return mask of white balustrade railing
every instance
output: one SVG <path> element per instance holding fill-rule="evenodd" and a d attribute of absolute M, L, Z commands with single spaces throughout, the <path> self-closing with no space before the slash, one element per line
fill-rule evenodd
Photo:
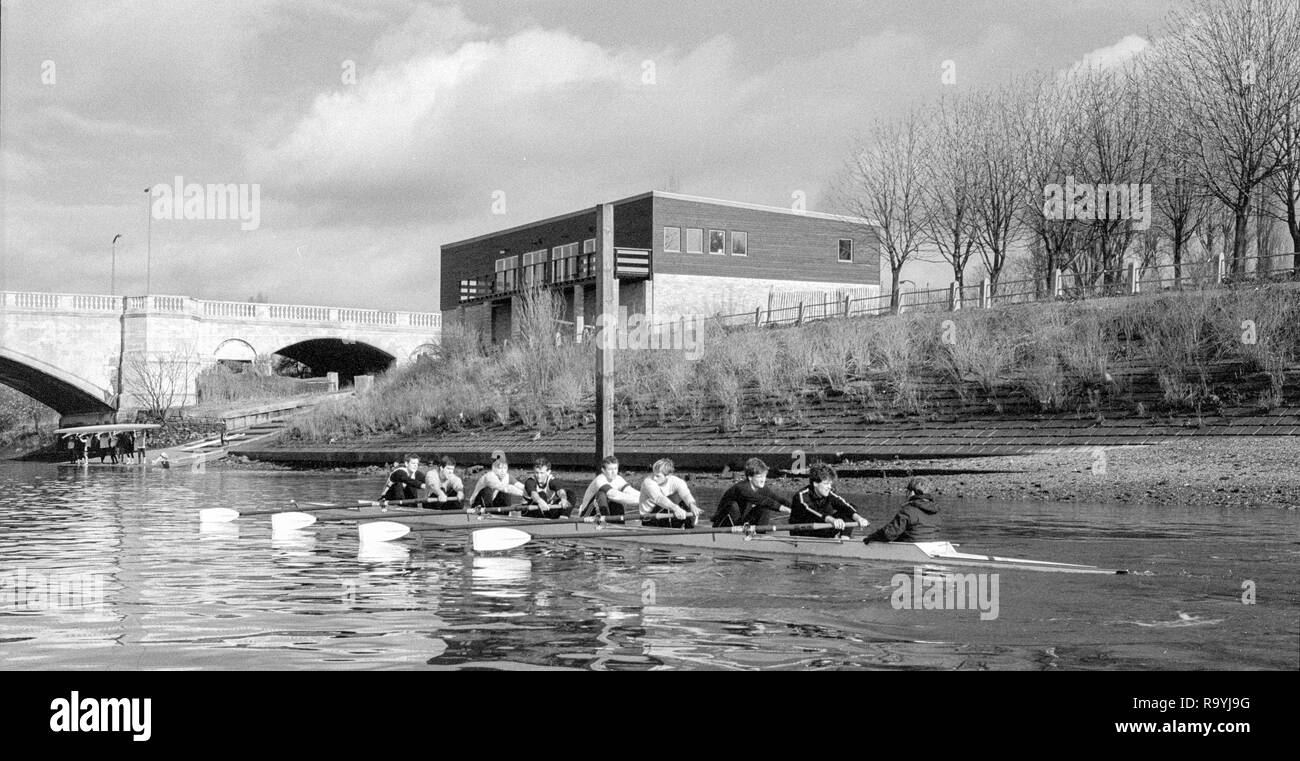
<path fill-rule="evenodd" d="M 41 311 L 62 311 L 119 313 L 124 310 L 129 313 L 152 312 L 193 315 L 208 318 L 336 324 L 343 323 L 380 327 L 441 328 L 441 314 L 434 312 L 400 312 L 365 309 L 205 300 L 169 295 L 133 296 L 123 297 L 92 294 L 71 294 L 5 291 L 0 293 L 0 304 L 7 308 Z"/>

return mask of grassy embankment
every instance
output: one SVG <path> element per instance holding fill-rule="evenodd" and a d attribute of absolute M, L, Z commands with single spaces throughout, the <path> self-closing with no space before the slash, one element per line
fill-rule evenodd
<path fill-rule="evenodd" d="M 1286 373 L 1300 358 L 1300 290 L 1264 286 L 1134 297 L 1097 302 L 1041 303 L 994 309 L 830 320 L 789 328 L 726 331 L 711 325 L 698 363 L 675 351 L 624 351 L 618 356 L 616 405 L 621 425 L 635 416 L 715 422 L 723 432 L 752 421 L 777 422 L 807 394 L 851 394 L 878 419 L 927 415 L 927 391 L 937 383 L 952 389 L 972 409 L 1057 413 L 1123 409 L 1138 417 L 1164 412 L 1212 413 L 1225 406 L 1265 410 L 1300 401 L 1283 398 Z M 402 367 L 379 379 L 369 394 L 299 416 L 285 440 L 305 443 L 354 442 L 369 436 L 421 436 L 506 423 L 544 430 L 567 427 L 591 418 L 594 395 L 594 347 L 566 342 L 556 347 L 552 328 L 555 306 L 546 299 L 529 299 L 517 338 L 505 347 L 485 347 L 480 337 L 452 327 L 443 331 L 443 357 Z M 1224 362 L 1268 379 L 1261 389 L 1246 392 L 1214 380 Z M 1158 381 L 1158 397 L 1134 395 L 1134 379 L 1145 375 Z"/>

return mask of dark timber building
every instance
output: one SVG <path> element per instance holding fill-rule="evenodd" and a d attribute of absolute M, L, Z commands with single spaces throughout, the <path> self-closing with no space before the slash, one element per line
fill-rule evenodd
<path fill-rule="evenodd" d="M 880 253 L 875 226 L 863 219 L 688 196 L 654 191 L 614 202 L 614 236 L 620 304 L 630 311 L 666 320 L 685 315 L 733 314 L 768 307 L 776 294 L 880 295 Z M 598 308 L 595 290 L 597 207 L 591 208 L 445 245 L 441 249 L 441 302 L 445 325 L 462 322 L 489 330 L 495 342 L 510 336 L 514 298 L 530 287 L 546 287 L 563 293 L 566 321 L 580 315 L 587 326 L 593 324 Z"/>

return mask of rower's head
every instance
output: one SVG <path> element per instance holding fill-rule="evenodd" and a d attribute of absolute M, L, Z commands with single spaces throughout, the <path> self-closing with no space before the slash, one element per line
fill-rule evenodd
<path fill-rule="evenodd" d="M 408 471 L 414 474 L 414 472 L 418 470 L 420 462 L 420 458 L 416 455 L 412 453 L 404 454 L 403 462 Z"/>
<path fill-rule="evenodd" d="M 664 458 L 655 462 L 652 467 L 652 478 L 656 484 L 663 485 L 667 483 L 668 479 L 675 471 L 675 466 L 671 459 Z"/>
<path fill-rule="evenodd" d="M 601 462 L 601 471 L 608 480 L 612 480 L 618 476 L 619 468 L 619 461 L 614 455 L 608 455 Z"/>
<path fill-rule="evenodd" d="M 441 476 L 445 478 L 454 475 L 456 464 L 454 459 L 449 456 L 445 455 L 440 457 L 436 461 L 438 469 Z"/>
<path fill-rule="evenodd" d="M 767 474 L 769 470 L 768 466 L 759 458 L 749 458 L 745 464 L 745 474 L 750 483 L 757 488 L 761 488 L 765 485 Z"/>
<path fill-rule="evenodd" d="M 545 483 L 549 480 L 551 471 L 551 464 L 548 459 L 540 457 L 534 460 L 533 467 L 534 476 L 539 483 Z"/>
<path fill-rule="evenodd" d="M 492 453 L 492 471 L 499 477 L 504 478 L 508 473 L 509 466 L 504 451 L 497 450 Z"/>
<path fill-rule="evenodd" d="M 837 475 L 833 467 L 823 463 L 814 463 L 809 471 L 810 486 L 819 497 L 825 498 L 832 491 Z"/>
<path fill-rule="evenodd" d="M 907 489 L 910 495 L 926 495 L 932 493 L 933 487 L 929 479 L 925 477 L 914 477 L 908 482 Z"/>

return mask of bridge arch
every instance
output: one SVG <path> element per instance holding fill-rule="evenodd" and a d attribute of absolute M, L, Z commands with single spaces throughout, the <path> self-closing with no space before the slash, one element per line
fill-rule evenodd
<path fill-rule="evenodd" d="M 213 359 L 218 362 L 225 361 L 252 362 L 256 360 L 257 354 L 252 345 L 243 339 L 232 338 L 223 341 L 218 345 L 213 355 Z"/>
<path fill-rule="evenodd" d="M 4 346 L 0 346 L 0 382 L 17 390 L 53 409 L 65 418 L 72 416 L 111 416 L 116 411 L 110 403 L 115 395 L 110 391 L 48 363 Z"/>
<path fill-rule="evenodd" d="M 352 377 L 382 373 L 394 364 L 396 358 L 393 354 L 365 342 L 342 338 L 311 338 L 288 345 L 273 352 L 310 366 L 315 374 L 323 375 L 329 372 L 338 372 L 341 382 L 348 382 Z"/>
<path fill-rule="evenodd" d="M 436 343 L 423 343 L 415 348 L 411 353 L 409 358 L 413 361 L 417 360 L 422 357 L 430 357 L 436 359 L 441 356 L 441 347 Z"/>

